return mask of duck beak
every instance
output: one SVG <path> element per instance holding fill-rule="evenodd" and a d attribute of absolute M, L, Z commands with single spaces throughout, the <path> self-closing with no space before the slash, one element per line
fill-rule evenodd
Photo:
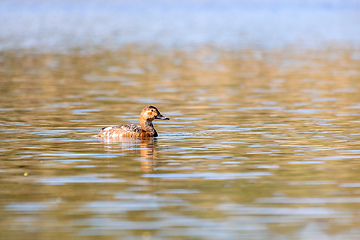
<path fill-rule="evenodd" d="M 160 113 L 154 118 L 157 119 L 166 120 L 170 120 L 170 118 L 164 116 Z"/>

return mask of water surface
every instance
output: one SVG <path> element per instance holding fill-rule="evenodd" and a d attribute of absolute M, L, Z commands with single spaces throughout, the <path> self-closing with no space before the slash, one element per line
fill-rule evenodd
<path fill-rule="evenodd" d="M 359 233 L 360 179 L 358 164 L 360 157 L 359 107 L 359 51 L 333 49 L 300 53 L 290 49 L 279 51 L 261 51 L 254 49 L 230 52 L 207 47 L 191 52 L 174 51 L 165 53 L 129 47 L 115 52 L 105 52 L 89 55 L 28 54 L 23 52 L 2 52 L 1 132 L 1 232 L 5 239 L 82 239 L 106 237 L 110 239 L 237 239 L 241 237 L 249 239 L 307 239 L 315 236 L 320 239 L 334 238 L 355 239 Z M 101 127 L 118 124 L 137 123 L 140 110 L 149 103 L 155 105 L 172 121 L 158 121 L 154 123 L 160 136 L 155 140 L 104 141 L 93 137 Z"/>
<path fill-rule="evenodd" d="M 246 16 L 235 11 L 243 5 L 209 5 L 192 8 L 185 4 L 178 10 L 170 3 L 163 5 L 165 20 L 160 22 L 159 8 L 147 11 L 142 8 L 125 8 L 110 1 L 105 5 L 83 5 L 65 1 L 38 5 L 26 4 L 19 8 L 5 0 L 2 5 L 13 10 L 12 14 L 1 14 L 0 19 L 10 20 L 0 33 L 0 132 L 0 233 L 1 239 L 260 239 L 358 239 L 360 234 L 359 214 L 360 210 L 360 112 L 360 53 L 356 23 L 356 8 L 338 7 L 319 7 L 282 9 L 247 6 L 251 10 Z M 142 108 L 151 104 L 172 120 L 153 122 L 160 136 L 156 139 L 112 141 L 92 137 L 103 127 L 121 124 L 138 123 Z M 263 21 L 271 18 L 276 33 L 265 25 L 243 19 L 255 20 L 257 15 Z M 308 20 L 302 23 L 290 17 L 292 11 Z M 123 25 L 106 25 L 114 20 L 124 19 Z M 183 22 L 178 19 L 185 11 L 187 17 Z M 23 23 L 32 20 L 34 24 L 27 28 Z M 85 31 L 86 26 L 95 26 L 94 31 Z M 135 34 L 121 35 L 126 29 Z M 169 19 L 180 26 L 172 28 Z M 237 15 L 236 21 L 225 21 Z M 327 32 L 321 27 L 330 24 Z"/>

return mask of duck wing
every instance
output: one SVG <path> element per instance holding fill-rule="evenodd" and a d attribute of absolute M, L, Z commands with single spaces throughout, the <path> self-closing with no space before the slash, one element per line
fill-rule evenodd
<path fill-rule="evenodd" d="M 101 130 L 97 136 L 103 138 L 110 138 L 129 137 L 138 137 L 141 131 L 141 127 L 138 125 L 130 124 L 128 125 L 121 125 L 110 127 L 106 127 Z"/>

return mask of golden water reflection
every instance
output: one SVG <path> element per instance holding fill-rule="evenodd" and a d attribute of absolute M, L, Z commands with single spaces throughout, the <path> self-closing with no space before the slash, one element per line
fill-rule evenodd
<path fill-rule="evenodd" d="M 360 181 L 358 163 L 360 156 L 359 110 L 360 106 L 360 50 L 332 46 L 310 50 L 286 49 L 247 49 L 230 51 L 209 46 L 191 50 L 164 50 L 154 46 L 148 48 L 130 45 L 125 48 L 111 52 L 98 49 L 91 52 L 77 51 L 67 54 L 39 54 L 19 50 L 0 53 L 0 107 L 2 128 L 0 173 L 1 217 L 0 231 L 4 239 L 117 239 L 121 238 L 188 239 L 307 239 L 311 237 L 326 238 L 356 239 L 359 234 L 359 193 Z M 108 141 L 92 138 L 102 127 L 123 124 L 138 123 L 138 114 L 144 106 L 151 104 L 159 107 L 172 121 L 154 121 L 159 136 L 158 140 Z"/>

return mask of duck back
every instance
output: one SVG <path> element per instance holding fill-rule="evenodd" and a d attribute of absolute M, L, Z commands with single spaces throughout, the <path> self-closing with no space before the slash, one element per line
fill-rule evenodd
<path fill-rule="evenodd" d="M 128 125 L 121 125 L 110 127 L 106 127 L 101 130 L 98 135 L 98 137 L 105 138 L 111 138 L 130 137 L 139 137 L 139 135 L 142 131 L 141 127 L 138 125 L 130 124 Z"/>

